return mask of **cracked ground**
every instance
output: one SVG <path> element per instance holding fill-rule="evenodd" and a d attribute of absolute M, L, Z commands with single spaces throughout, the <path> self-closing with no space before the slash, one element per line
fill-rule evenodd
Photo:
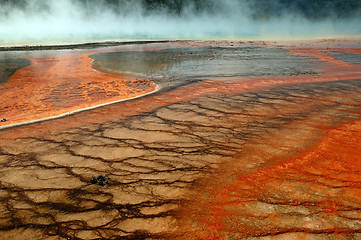
<path fill-rule="evenodd" d="M 164 87 L 158 93 L 49 121 L 0 130 L 0 231 L 4 239 L 260 239 L 357 239 L 361 237 L 361 183 L 360 179 L 361 125 L 361 81 L 359 60 L 360 48 L 334 49 L 305 48 L 289 49 L 273 46 L 261 54 L 291 55 L 292 64 L 282 63 L 291 58 L 281 58 L 276 68 L 265 62 L 251 70 L 233 71 L 229 76 L 219 72 L 220 78 L 216 79 L 218 71 L 196 71 L 182 81 L 182 76 L 173 74 L 193 64 L 189 52 L 197 52 L 201 63 L 195 69 L 204 67 L 202 59 L 221 54 L 215 63 L 223 63 L 223 47 L 220 52 L 198 51 L 201 44 L 190 42 L 180 46 L 193 49 L 177 56 L 182 59 L 172 67 L 156 67 L 156 72 L 149 75 L 149 79 Z M 246 64 L 250 66 L 261 62 L 256 46 L 257 60 Z M 152 50 L 147 57 L 151 59 L 158 52 Z M 106 66 L 113 71 L 120 66 Z M 241 54 L 253 49 L 246 47 Z M 230 43 L 221 43 L 230 48 Z M 175 79 L 171 83 L 165 79 Z"/>

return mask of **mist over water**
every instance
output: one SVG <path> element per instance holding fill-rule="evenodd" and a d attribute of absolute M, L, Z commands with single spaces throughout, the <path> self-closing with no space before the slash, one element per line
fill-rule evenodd
<path fill-rule="evenodd" d="M 297 8 L 274 4 L 272 5 L 274 9 L 270 12 L 268 7 L 262 1 L 240 0 L 203 0 L 209 7 L 199 8 L 190 0 L 185 0 L 180 9 L 173 9 L 165 8 L 151 9 L 147 8 L 142 0 L 117 0 L 117 4 L 109 4 L 110 1 L 74 0 L 14 0 L 16 4 L 8 0 L 0 0 L 0 45 L 25 44 L 31 44 L 39 42 L 89 42 L 97 40 L 137 39 L 146 38 L 179 39 L 276 39 L 328 38 L 361 35 L 361 16 L 358 12 L 342 16 L 332 9 L 322 11 L 319 18 L 317 11 L 309 15 L 305 14 Z"/>

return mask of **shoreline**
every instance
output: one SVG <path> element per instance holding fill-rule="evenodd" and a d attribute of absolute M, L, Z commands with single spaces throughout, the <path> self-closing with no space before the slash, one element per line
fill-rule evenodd
<path fill-rule="evenodd" d="M 91 49 L 103 47 L 109 47 L 125 45 L 147 44 L 154 43 L 163 43 L 176 42 L 176 40 L 172 41 L 173 40 L 139 40 L 137 41 L 112 41 L 81 43 L 58 44 L 46 45 L 35 45 L 1 46 L 0 44 L 0 52 L 13 51 L 28 51 L 51 50 L 62 50 L 83 49 Z"/>
<path fill-rule="evenodd" d="M 71 111 L 57 115 L 51 116 L 49 117 L 32 120 L 21 122 L 0 126 L 0 130 L 2 130 L 17 127 L 43 122 L 52 120 L 66 117 L 83 112 L 87 111 L 106 106 L 118 103 L 136 99 L 150 95 L 155 93 L 159 91 L 160 89 L 158 85 L 156 85 L 156 89 L 148 93 L 141 95 L 129 98 L 117 100 L 88 107 L 83 108 Z"/>
<path fill-rule="evenodd" d="M 1 45 L 0 43 L 0 52 L 13 51 L 30 51 L 53 50 L 60 50 L 91 49 L 105 47 L 110 47 L 126 45 L 146 44 L 157 43 L 189 42 L 233 42 L 256 43 L 283 44 L 302 44 L 306 43 L 311 44 L 315 44 L 328 42 L 331 43 L 336 41 L 349 42 L 357 42 L 361 41 L 361 34 L 356 36 L 342 37 L 326 38 L 301 38 L 295 39 L 291 38 L 279 39 L 275 39 L 271 38 L 267 39 L 260 38 L 250 39 L 246 38 L 212 39 L 159 39 L 121 40 L 111 40 L 84 42 L 78 41 L 80 42 L 51 43 L 41 42 L 37 44 L 26 44 L 26 43 L 11 45 L 7 44 Z"/>

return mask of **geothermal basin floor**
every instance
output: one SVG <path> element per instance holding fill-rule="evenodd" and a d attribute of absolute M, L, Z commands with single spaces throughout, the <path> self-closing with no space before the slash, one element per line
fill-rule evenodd
<path fill-rule="evenodd" d="M 266 42 L 185 41 L 102 47 L 93 49 L 51 50 L 20 52 L 4 52 L 0 54 L 1 92 L 0 117 L 8 120 L 0 123 L 0 232 L 5 239 L 312 239 L 361 239 L 361 144 L 361 43 L 356 40 L 328 40 L 322 41 L 285 43 Z"/>

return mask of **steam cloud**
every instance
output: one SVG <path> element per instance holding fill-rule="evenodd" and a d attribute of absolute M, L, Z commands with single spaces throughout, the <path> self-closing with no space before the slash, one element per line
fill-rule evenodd
<path fill-rule="evenodd" d="M 282 11 L 282 6 L 273 5 L 278 10 L 271 14 L 260 7 L 262 2 L 255 3 L 250 0 L 203 0 L 212 4 L 210 8 L 200 9 L 190 2 L 183 5 L 181 11 L 177 13 L 163 9 L 151 11 L 144 6 L 144 0 L 118 0 L 119 4 L 115 5 L 110 5 L 103 1 L 71 0 L 17 0 L 18 4 L 11 4 L 9 0 L 0 0 L 0 45 L 9 45 L 18 43 L 27 44 L 45 41 L 78 41 L 110 40 L 130 38 L 152 38 L 185 39 L 215 38 L 228 39 L 236 38 L 243 39 L 258 39 L 311 38 L 348 36 L 361 34 L 361 17 L 357 14 L 347 17 L 341 17 L 331 12 L 319 19 L 313 17 L 306 16 L 296 9 L 286 8 Z"/>

